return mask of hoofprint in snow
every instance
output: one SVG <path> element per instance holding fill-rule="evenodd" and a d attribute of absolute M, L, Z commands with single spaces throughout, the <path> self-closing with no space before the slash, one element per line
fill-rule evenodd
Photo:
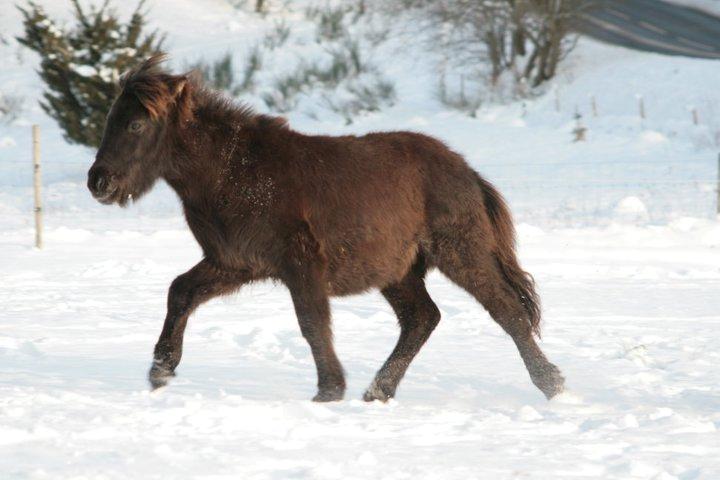
<path fill-rule="evenodd" d="M 361 402 L 361 395 L 397 339 L 396 319 L 382 297 L 375 293 L 332 301 L 337 351 L 348 373 L 349 390 L 344 402 L 319 405 L 308 401 L 314 393 L 315 370 L 310 352 L 299 332 L 286 288 L 268 283 L 252 285 L 236 295 L 207 303 L 192 317 L 186 337 L 184 359 L 171 386 L 150 394 L 145 377 L 164 314 L 166 289 L 173 277 L 195 263 L 201 253 L 180 219 L 97 222 L 93 225 L 66 217 L 50 221 L 45 250 L 30 248 L 31 228 L 4 230 L 0 236 L 4 268 L 0 346 L 0 478 L 256 478 L 260 479 L 413 478 L 524 478 L 711 479 L 720 476 L 720 382 L 717 326 L 720 319 L 720 227 L 714 222 L 685 219 L 664 227 L 613 226 L 602 228 L 545 231 L 522 223 L 519 228 L 523 264 L 536 276 L 545 307 L 544 351 L 564 370 L 569 390 L 549 403 L 531 383 L 512 342 L 472 298 L 437 274 L 429 276 L 429 290 L 442 312 L 443 320 L 401 383 L 397 399 L 387 404 Z"/>

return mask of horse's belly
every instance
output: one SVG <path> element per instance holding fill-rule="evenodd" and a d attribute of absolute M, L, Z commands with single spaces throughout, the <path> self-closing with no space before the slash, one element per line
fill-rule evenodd
<path fill-rule="evenodd" d="M 374 288 L 381 288 L 401 280 L 413 264 L 426 229 L 425 216 L 425 200 L 418 172 L 410 168 L 397 168 L 387 175 L 380 176 L 369 173 L 359 182 L 346 185 L 348 194 L 340 198 L 329 198 L 322 202 L 318 201 L 310 215 L 313 231 L 324 248 L 324 253 L 328 261 L 328 288 L 332 295 L 345 295 L 362 292 Z"/>
<path fill-rule="evenodd" d="M 328 259 L 328 290 L 331 295 L 339 296 L 360 293 L 375 288 L 381 288 L 399 281 L 404 277 L 417 258 L 419 248 L 417 239 L 415 235 L 409 235 L 401 237 L 393 236 L 364 236 L 356 237 L 326 246 L 326 255 Z"/>

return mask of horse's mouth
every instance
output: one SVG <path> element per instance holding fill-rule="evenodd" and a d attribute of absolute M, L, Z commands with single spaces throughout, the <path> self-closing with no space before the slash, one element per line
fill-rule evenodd
<path fill-rule="evenodd" d="M 127 175 L 121 176 L 111 173 L 104 167 L 97 167 L 93 166 L 88 173 L 88 187 L 93 197 L 100 203 L 104 205 L 118 204 L 123 207 L 136 197 L 132 192 L 132 185 L 128 183 Z"/>
<path fill-rule="evenodd" d="M 109 205 L 115 203 L 118 199 L 118 193 L 120 189 L 116 186 L 115 186 L 103 192 L 101 195 L 94 195 L 97 201 L 105 205 Z"/>
<path fill-rule="evenodd" d="M 107 205 L 117 204 L 123 207 L 126 206 L 129 201 L 133 199 L 133 194 L 124 192 L 121 188 L 117 186 L 113 186 L 101 195 L 94 196 L 98 202 L 102 204 Z"/>

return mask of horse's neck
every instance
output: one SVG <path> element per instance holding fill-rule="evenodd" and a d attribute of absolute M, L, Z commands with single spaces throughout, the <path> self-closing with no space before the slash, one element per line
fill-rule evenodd
<path fill-rule="evenodd" d="M 205 188 L 213 183 L 213 176 L 217 174 L 217 168 L 213 168 L 213 157 L 217 157 L 219 154 L 210 142 L 201 142 L 200 139 L 204 137 L 200 132 L 188 130 L 182 132 L 174 139 L 167 141 L 171 146 L 164 161 L 166 166 L 163 176 L 166 181 L 176 192 L 184 202 L 200 195 Z"/>
<path fill-rule="evenodd" d="M 184 203 L 208 202 L 217 192 L 218 186 L 223 184 L 228 171 L 228 167 L 241 149 L 247 149 L 247 138 L 242 139 L 244 129 L 241 118 L 234 121 L 208 114 L 203 117 L 201 112 L 201 117 L 196 119 L 196 125 L 200 125 L 202 129 L 215 129 L 223 132 L 223 142 L 212 141 L 212 136 L 197 130 L 184 131 L 174 142 L 175 148 L 172 156 L 168 159 L 171 166 L 165 179 L 178 194 Z"/>
<path fill-rule="evenodd" d="M 183 203 L 195 203 L 202 200 L 206 196 L 211 195 L 212 185 L 217 181 L 216 177 L 216 169 L 210 166 L 203 168 L 202 159 L 196 159 L 184 157 L 178 157 L 170 173 L 165 175 L 165 180 L 177 194 Z"/>

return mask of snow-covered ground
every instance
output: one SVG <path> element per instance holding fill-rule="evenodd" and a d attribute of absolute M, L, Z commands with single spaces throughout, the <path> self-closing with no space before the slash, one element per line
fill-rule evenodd
<path fill-rule="evenodd" d="M 315 373 L 308 347 L 300 336 L 285 287 L 261 284 L 200 308 L 191 320 L 178 377 L 166 390 L 150 394 L 144 379 L 164 313 L 166 289 L 171 279 L 199 259 L 199 249 L 180 223 L 139 223 L 130 231 L 109 221 L 87 226 L 81 219 L 68 226 L 51 223 L 43 252 L 27 247 L 33 232 L 25 228 L 0 233 L 4 267 L 0 351 L 0 478 L 49 478 L 441 479 L 572 478 L 624 479 L 716 479 L 720 474 L 720 354 L 717 347 L 720 301 L 720 225 L 689 220 L 654 228 L 621 227 L 545 231 L 524 224 L 520 227 L 523 262 L 537 277 L 545 307 L 544 349 L 568 376 L 568 392 L 549 402 L 532 386 L 512 343 L 473 300 L 438 275 L 430 276 L 429 288 L 444 318 L 402 383 L 396 400 L 387 405 L 363 403 L 360 397 L 397 338 L 396 320 L 377 293 L 332 302 L 338 353 L 349 375 L 347 400 L 332 404 L 313 404 Z"/>
<path fill-rule="evenodd" d="M 532 385 L 511 342 L 471 298 L 435 273 L 428 284 L 444 318 L 401 384 L 397 399 L 386 405 L 363 403 L 359 398 L 397 339 L 396 321 L 381 296 L 372 294 L 333 301 L 337 348 L 348 374 L 349 388 L 345 402 L 313 405 L 315 374 L 310 352 L 300 335 L 285 288 L 263 283 L 201 307 L 190 321 L 179 375 L 167 389 L 150 394 L 144 379 L 161 326 L 168 283 L 199 260 L 200 252 L 185 226 L 173 194 L 164 184 L 126 211 L 96 204 L 83 185 L 94 152 L 66 144 L 55 126 L 36 106 L 41 85 L 33 71 L 37 60 L 13 43 L 1 47 L 0 91 L 25 95 L 25 111 L 12 125 L 0 125 L 0 453 L 0 479 L 131 478 L 365 479 L 438 479 L 575 478 L 685 480 L 720 478 L 720 352 L 717 345 L 720 317 L 720 225 L 715 216 L 715 188 L 720 125 L 720 71 L 716 62 L 637 53 L 582 40 L 545 96 L 508 105 L 483 107 L 474 118 L 445 108 L 436 100 L 434 65 L 422 46 L 399 46 L 391 41 L 376 47 L 371 58 L 397 84 L 397 105 L 346 124 L 330 114 L 313 118 L 303 111 L 289 113 L 291 124 L 302 131 L 338 133 L 402 128 L 427 132 L 447 141 L 506 194 L 519 221 L 520 258 L 538 281 L 546 315 L 542 347 L 568 378 L 568 392 L 548 403 Z M 149 0 L 152 23 L 166 30 L 175 65 L 243 50 L 274 22 L 231 9 L 223 0 Z M 33 249 L 29 124 L 42 125 L 46 237 L 43 251 Z M 0 25 L 6 38 L 18 32 L 17 15 L 10 0 L 0 0 Z M 588 130 L 586 142 L 571 142 L 576 108 Z M 46 2 L 53 15 L 67 15 L 67 3 Z M 644 100 L 647 116 L 638 118 L 638 96 Z M 699 111 L 700 125 L 692 125 L 691 108 Z M 302 22 L 292 11 L 285 16 L 287 23 Z"/>

